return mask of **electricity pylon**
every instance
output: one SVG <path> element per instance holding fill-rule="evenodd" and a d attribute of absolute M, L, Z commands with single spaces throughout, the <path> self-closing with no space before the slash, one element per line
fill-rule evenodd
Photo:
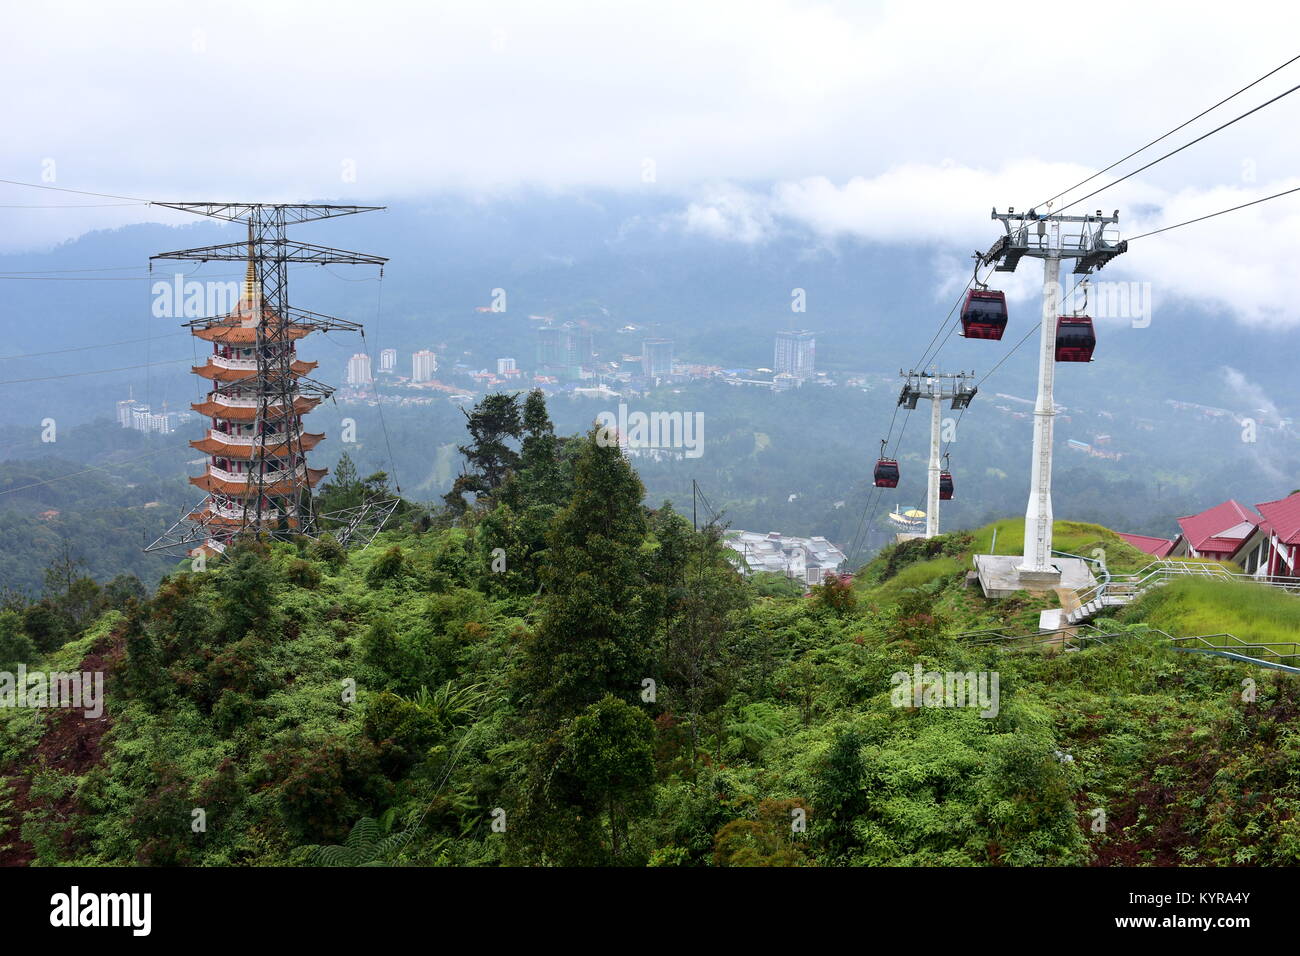
<path fill-rule="evenodd" d="M 203 317 L 187 324 L 195 335 L 214 343 L 213 356 L 194 372 L 212 380 L 207 402 L 195 407 L 224 425 L 193 445 L 211 456 L 203 477 L 190 479 L 209 494 L 145 550 L 220 553 L 238 534 L 251 533 L 282 539 L 298 535 L 314 537 L 323 532 L 325 517 L 341 543 L 377 528 L 395 510 L 397 499 L 370 502 L 331 516 L 316 515 L 311 488 L 326 470 L 307 468 L 306 452 L 325 436 L 304 434 L 301 418 L 334 390 L 305 376 L 316 364 L 298 361 L 294 342 L 313 331 L 362 331 L 358 323 L 297 308 L 288 301 L 288 264 L 385 264 L 384 257 L 309 244 L 287 238 L 286 226 L 376 210 L 384 207 L 318 204 L 158 202 L 160 206 L 247 225 L 247 240 L 156 254 L 152 259 L 247 262 L 245 290 L 235 314 Z"/>
<path fill-rule="evenodd" d="M 920 399 L 931 400 L 931 427 L 925 538 L 932 538 L 939 534 L 940 482 L 941 402 L 950 400 L 953 411 L 967 408 L 979 389 L 968 382 L 974 378 L 974 372 L 941 373 L 936 371 L 920 372 L 913 370 L 907 372 L 899 371 L 905 380 L 897 404 L 913 410 Z"/>
<path fill-rule="evenodd" d="M 1099 209 L 1095 215 L 1073 216 L 1039 213 L 1034 209 L 1017 214 L 1011 206 L 1005 214 L 993 209 L 991 217 L 1002 222 L 1005 232 L 980 259 L 1000 272 L 1014 272 L 1022 257 L 1042 258 L 1044 269 L 1038 388 L 1035 410 L 1030 490 L 1026 512 L 1024 558 L 1016 571 L 1042 583 L 1060 575 L 1052 562 L 1053 513 L 1051 497 L 1056 325 L 1061 305 L 1060 260 L 1075 259 L 1074 274 L 1090 275 L 1127 250 L 1127 244 L 1116 235 L 1106 236 L 1106 227 L 1118 224 L 1118 210 L 1106 217 Z M 1062 226 L 1079 230 L 1062 234 Z"/>

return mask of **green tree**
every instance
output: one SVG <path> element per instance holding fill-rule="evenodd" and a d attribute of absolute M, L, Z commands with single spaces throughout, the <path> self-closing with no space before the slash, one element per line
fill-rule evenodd
<path fill-rule="evenodd" d="M 468 506 L 463 495 L 468 492 L 479 498 L 491 497 L 519 464 L 521 458 L 510 442 L 517 442 L 522 436 L 523 422 L 517 394 L 494 393 L 486 396 L 467 413 L 462 408 L 471 437 L 470 444 L 457 447 L 466 460 L 467 470 L 458 477 L 444 500 L 454 512 L 464 512 Z"/>
<path fill-rule="evenodd" d="M 729 560 L 720 527 L 712 522 L 696 534 L 681 517 L 665 507 L 655 518 L 656 537 L 660 544 L 655 567 L 664 578 L 666 628 L 663 659 L 665 679 L 673 706 L 688 717 L 692 765 L 696 759 L 701 715 L 724 704 L 737 678 L 732 641 L 734 634 L 733 613 L 748 605 L 748 590 Z"/>
<path fill-rule="evenodd" d="M 13 672 L 21 664 L 31 663 L 36 658 L 37 650 L 35 644 L 22 630 L 22 619 L 17 612 L 10 610 L 0 611 L 0 670 Z"/>
<path fill-rule="evenodd" d="M 564 740 L 561 770 L 572 785 L 571 792 L 583 794 L 588 803 L 605 814 L 610 838 L 610 855 L 616 861 L 621 859 L 627 847 L 627 831 L 630 818 L 651 805 L 654 781 L 654 725 L 643 711 L 611 695 L 607 695 L 573 720 Z"/>
<path fill-rule="evenodd" d="M 566 496 L 567 485 L 560 456 L 563 441 L 556 436 L 546 407 L 545 395 L 535 388 L 527 397 L 523 411 L 523 435 L 520 462 L 520 488 L 523 497 L 528 503 L 561 506 Z"/>
<path fill-rule="evenodd" d="M 548 536 L 549 551 L 542 576 L 544 588 L 536 634 L 527 644 L 517 688 L 526 699 L 525 705 L 544 726 L 552 727 L 608 694 L 629 700 L 641 687 L 641 681 L 651 673 L 654 609 L 646 571 L 648 560 L 640 551 L 648 530 L 641 482 L 616 446 L 601 447 L 593 431 L 575 463 L 574 493 L 568 506 L 558 514 Z"/>
<path fill-rule="evenodd" d="M 328 513 L 360 505 L 363 501 L 364 490 L 355 464 L 347 452 L 343 452 L 332 471 L 330 479 L 321 486 L 318 507 L 319 512 Z"/>
<path fill-rule="evenodd" d="M 161 655 L 156 642 L 148 629 L 143 608 L 130 600 L 124 611 L 123 639 L 126 652 L 124 682 L 126 689 L 130 695 L 155 707 L 163 700 L 168 682 Z"/>
<path fill-rule="evenodd" d="M 62 646 L 69 638 L 66 620 L 51 605 L 47 599 L 26 608 L 22 618 L 22 629 L 39 651 L 48 652 Z"/>
<path fill-rule="evenodd" d="M 224 643 L 239 640 L 250 632 L 269 637 L 278 618 L 276 609 L 275 576 L 263 546 L 255 544 L 245 544 L 235 547 L 218 573 L 218 617 L 221 627 L 218 636 Z"/>

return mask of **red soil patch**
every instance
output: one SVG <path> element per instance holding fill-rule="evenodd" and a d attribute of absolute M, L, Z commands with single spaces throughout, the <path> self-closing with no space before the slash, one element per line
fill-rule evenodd
<path fill-rule="evenodd" d="M 20 827 L 26 813 L 39 805 L 30 795 L 32 777 L 39 769 L 54 768 L 78 777 L 103 760 L 103 735 L 112 727 L 106 700 L 103 714 L 97 718 L 87 718 L 80 709 L 51 709 L 46 715 L 46 729 L 37 745 L 14 764 L 0 768 L 0 778 L 8 784 L 10 807 L 6 818 L 0 825 L 0 866 L 28 866 L 34 858 L 34 848 L 20 839 Z M 126 655 L 121 633 L 114 632 L 92 649 L 76 669 L 83 672 L 103 671 L 106 684 Z M 51 808 L 58 819 L 69 819 L 77 812 L 75 795 L 65 794 L 56 800 Z"/>

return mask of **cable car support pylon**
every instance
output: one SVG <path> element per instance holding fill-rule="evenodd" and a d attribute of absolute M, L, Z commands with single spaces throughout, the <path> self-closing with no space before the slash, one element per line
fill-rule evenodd
<path fill-rule="evenodd" d="M 1014 567 L 1021 588 L 1043 590 L 1061 584 L 1061 569 L 1054 563 L 1052 553 L 1052 527 L 1053 517 L 1051 496 L 1055 366 L 1057 361 L 1057 330 L 1062 297 L 1060 266 L 1062 259 L 1074 259 L 1074 274 L 1090 275 L 1127 250 L 1127 243 L 1117 237 L 1118 210 L 1108 217 L 1099 210 L 1093 215 L 1075 216 L 1052 214 L 1050 210 L 1043 214 L 1034 209 L 1017 214 L 1012 206 L 1003 214 L 994 208 L 990 217 L 1003 223 L 1005 233 L 983 254 L 982 262 L 1000 272 L 1014 272 L 1023 257 L 1040 258 L 1044 263 L 1043 293 L 1038 386 L 1035 408 L 1030 490 L 1026 512 L 1023 559 Z M 981 576 L 987 594 L 991 587 Z"/>
<path fill-rule="evenodd" d="M 931 426 L 925 539 L 933 538 L 939 534 L 939 512 L 941 496 L 941 477 L 946 474 L 940 467 L 941 433 L 942 429 L 941 402 L 950 401 L 952 410 L 964 410 L 977 393 L 977 387 L 971 383 L 975 372 L 944 373 L 933 371 L 899 371 L 905 381 L 897 404 L 913 410 L 920 399 L 931 400 Z"/>

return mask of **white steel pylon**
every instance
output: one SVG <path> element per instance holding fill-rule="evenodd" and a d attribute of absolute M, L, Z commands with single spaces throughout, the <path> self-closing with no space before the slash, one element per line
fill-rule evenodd
<path fill-rule="evenodd" d="M 927 372 L 905 371 L 899 374 L 906 378 L 897 404 L 914 410 L 919 399 L 931 400 L 931 429 L 928 477 L 925 539 L 933 538 L 939 534 L 940 485 L 941 402 L 951 400 L 951 409 L 958 410 L 966 408 L 977 392 L 977 387 L 967 383 L 974 377 L 974 372 L 942 373 L 931 370 Z"/>
<path fill-rule="evenodd" d="M 1016 215 L 1013 207 L 1001 215 L 994 209 L 991 217 L 1002 222 L 1006 231 L 981 258 L 983 265 L 994 264 L 997 271 L 1012 272 L 1024 256 L 1044 259 L 1044 271 L 1038 385 L 1035 409 L 1030 491 L 1026 511 L 1023 559 L 1016 569 L 1022 576 L 1049 577 L 1059 573 L 1052 560 L 1053 516 L 1051 494 L 1053 441 L 1055 350 L 1058 318 L 1063 297 L 1059 276 L 1061 259 L 1075 259 L 1074 273 L 1087 276 L 1127 250 L 1127 243 L 1105 230 L 1118 223 L 1118 211 L 1105 217 L 1099 209 L 1095 215 L 1075 216 L 1040 214 L 1034 209 Z M 1079 231 L 1062 233 L 1062 226 Z"/>

